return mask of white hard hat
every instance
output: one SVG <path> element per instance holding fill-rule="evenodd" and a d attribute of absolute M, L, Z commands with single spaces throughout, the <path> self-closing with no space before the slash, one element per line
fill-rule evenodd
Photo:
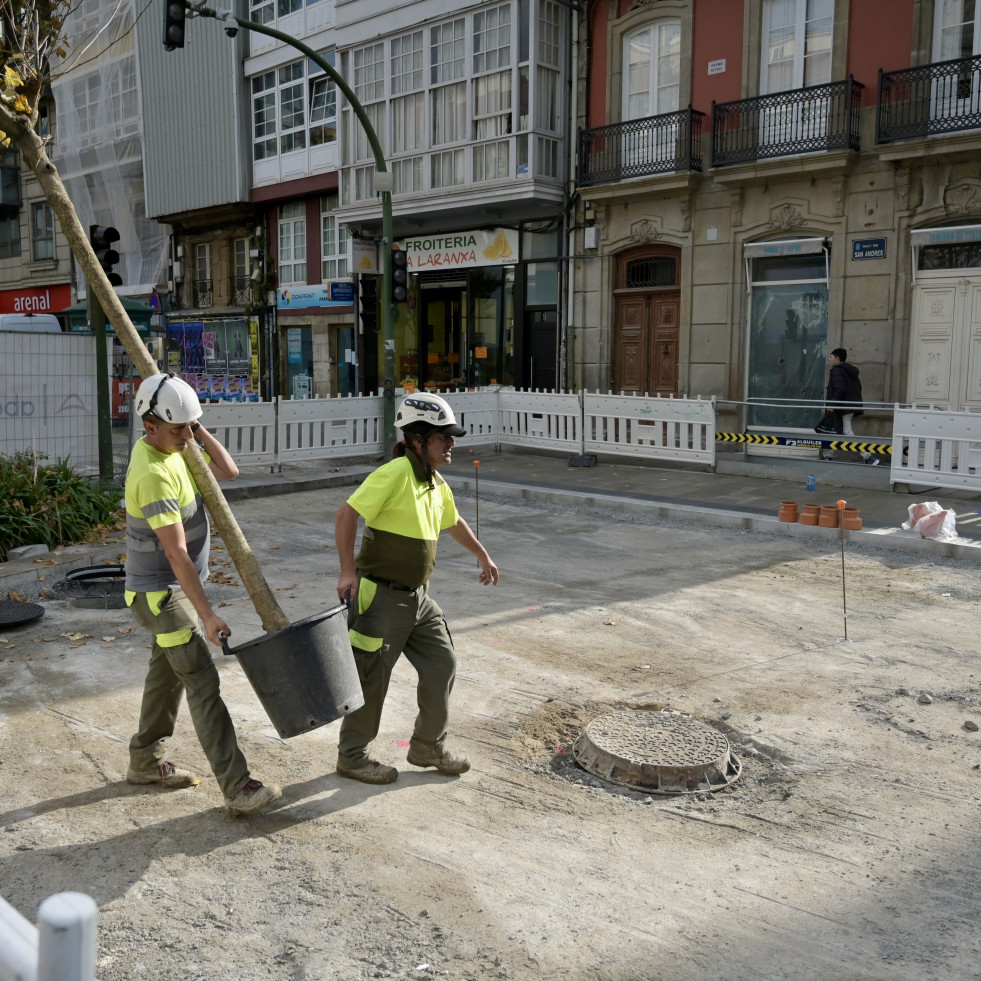
<path fill-rule="evenodd" d="M 458 425 L 452 408 L 441 396 L 427 393 L 407 395 L 398 407 L 395 419 L 395 425 L 404 431 L 420 435 L 426 435 L 434 429 L 455 437 L 464 436 L 467 431 Z"/>
<path fill-rule="evenodd" d="M 157 374 L 147 378 L 140 384 L 135 397 L 135 414 L 141 418 L 148 413 L 165 422 L 182 424 L 194 421 L 202 415 L 202 409 L 197 395 L 193 388 L 181 379 L 171 374 Z"/>

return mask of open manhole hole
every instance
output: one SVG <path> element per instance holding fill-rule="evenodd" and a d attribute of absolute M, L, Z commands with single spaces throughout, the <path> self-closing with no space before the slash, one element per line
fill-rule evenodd
<path fill-rule="evenodd" d="M 741 774 L 741 765 L 723 734 L 707 725 L 675 712 L 624 711 L 599 717 L 588 724 L 573 745 L 573 756 L 584 769 L 606 781 L 649 794 L 677 794 L 714 791 L 732 784 Z"/>
<path fill-rule="evenodd" d="M 17 626 L 37 620 L 44 615 L 44 607 L 38 604 L 3 600 L 0 604 L 0 629 Z"/>
<path fill-rule="evenodd" d="M 125 571 L 123 567 L 115 565 L 83 567 L 72 571 L 62 580 L 53 585 L 55 595 L 68 599 L 72 605 L 78 608 L 99 609 L 120 609 L 124 607 Z"/>

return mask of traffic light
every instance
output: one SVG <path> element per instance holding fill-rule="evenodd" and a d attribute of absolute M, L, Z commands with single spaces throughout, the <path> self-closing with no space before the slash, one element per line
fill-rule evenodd
<path fill-rule="evenodd" d="M 359 314 L 363 334 L 375 333 L 378 329 L 377 296 L 377 281 L 375 276 L 359 275 Z"/>
<path fill-rule="evenodd" d="M 391 301 L 397 303 L 404 303 L 408 296 L 408 282 L 407 253 L 397 247 L 393 247 L 391 255 Z"/>
<path fill-rule="evenodd" d="M 113 227 L 96 225 L 92 224 L 90 228 L 90 243 L 100 265 L 105 272 L 111 285 L 116 286 L 122 285 L 122 277 L 112 269 L 120 258 L 119 254 L 112 245 L 120 239 L 120 233 Z"/>
<path fill-rule="evenodd" d="M 184 48 L 184 36 L 186 12 L 184 0 L 164 0 L 165 8 L 165 15 L 163 45 L 168 52 L 176 48 Z"/>

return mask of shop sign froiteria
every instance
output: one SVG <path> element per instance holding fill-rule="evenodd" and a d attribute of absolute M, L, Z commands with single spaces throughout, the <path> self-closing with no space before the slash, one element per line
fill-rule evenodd
<path fill-rule="evenodd" d="M 518 230 L 503 228 L 489 230 L 478 230 L 417 237 L 404 239 L 400 244 L 407 254 L 409 269 L 415 273 L 440 269 L 476 267 L 491 265 L 511 265 L 518 262 Z"/>

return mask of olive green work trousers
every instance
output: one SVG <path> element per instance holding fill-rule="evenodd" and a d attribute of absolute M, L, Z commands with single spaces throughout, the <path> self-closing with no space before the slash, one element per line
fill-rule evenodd
<path fill-rule="evenodd" d="M 151 632 L 154 638 L 144 688 L 138 731 L 132 737 L 129 748 L 132 766 L 138 770 L 149 770 L 165 761 L 165 741 L 173 735 L 182 695 L 186 692 L 189 711 L 197 736 L 225 798 L 233 797 L 250 779 L 247 763 L 239 748 L 233 724 L 220 694 L 219 676 L 206 640 L 200 630 L 197 612 L 181 589 L 157 593 L 137 593 L 130 608 L 136 621 Z"/>
<path fill-rule="evenodd" d="M 378 734 L 383 707 L 394 667 L 403 652 L 418 674 L 417 695 L 418 712 L 410 742 L 410 750 L 423 756 L 440 755 L 443 751 L 449 714 L 449 700 L 455 679 L 456 661 L 452 639 L 442 611 L 430 597 L 426 585 L 407 590 L 360 577 L 358 597 L 349 614 L 349 633 L 365 701 L 364 706 L 343 718 L 339 735 L 338 762 L 348 768 L 357 768 L 369 760 L 369 747 Z"/>

